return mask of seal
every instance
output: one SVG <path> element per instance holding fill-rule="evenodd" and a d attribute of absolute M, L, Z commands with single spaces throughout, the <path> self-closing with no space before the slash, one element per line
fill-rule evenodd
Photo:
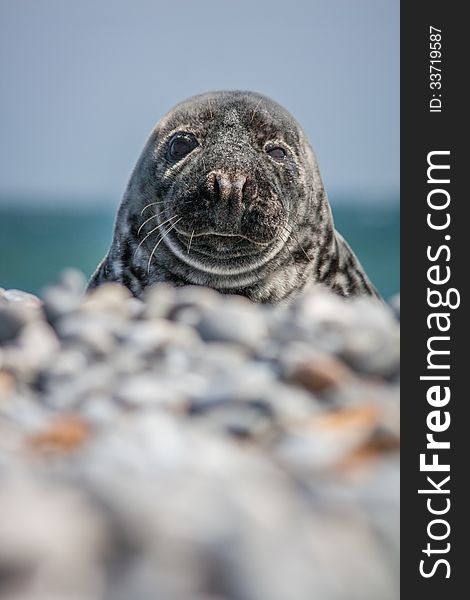
<path fill-rule="evenodd" d="M 117 214 L 111 246 L 90 280 L 89 290 L 106 281 L 120 282 L 139 298 L 148 286 L 158 282 L 169 282 L 178 286 L 191 284 L 211 287 L 221 292 L 243 295 L 256 302 L 273 303 L 288 301 L 312 284 L 323 284 L 341 296 L 378 295 L 350 247 L 335 229 L 330 207 L 315 156 L 300 126 L 287 110 L 264 95 L 243 91 L 220 91 L 195 96 L 175 106 L 154 128 L 135 167 Z"/>

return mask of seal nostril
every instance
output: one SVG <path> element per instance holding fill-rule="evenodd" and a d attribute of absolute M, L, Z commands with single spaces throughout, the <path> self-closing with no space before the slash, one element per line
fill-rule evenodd
<path fill-rule="evenodd" d="M 220 180 L 220 174 L 214 171 L 212 171 L 207 175 L 206 180 L 206 188 L 209 193 L 210 198 L 217 201 L 221 200 L 222 192 L 222 186 Z"/>
<path fill-rule="evenodd" d="M 243 184 L 242 193 L 242 197 L 245 202 L 251 202 L 257 197 L 258 193 L 258 188 L 255 179 L 252 177 L 246 178 Z"/>
<path fill-rule="evenodd" d="M 213 188 L 213 193 L 216 200 L 220 200 L 221 194 L 221 189 L 219 181 L 219 175 L 214 175 L 213 180 L 212 186 Z"/>
<path fill-rule="evenodd" d="M 239 174 L 234 180 L 234 185 L 236 188 L 241 199 L 244 197 L 247 180 L 247 176 Z"/>

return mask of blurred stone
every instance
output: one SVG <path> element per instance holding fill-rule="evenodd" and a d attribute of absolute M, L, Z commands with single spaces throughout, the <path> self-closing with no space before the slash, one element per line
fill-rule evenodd
<path fill-rule="evenodd" d="M 76 269 L 68 268 L 61 272 L 59 281 L 59 285 L 73 294 L 77 296 L 82 296 L 85 291 L 87 283 L 87 279 L 82 272 Z"/>
<path fill-rule="evenodd" d="M 64 315 L 55 325 L 58 334 L 61 339 L 69 343 L 74 343 L 79 342 L 83 348 L 93 353 L 100 355 L 105 355 L 110 353 L 114 348 L 116 344 L 116 340 L 115 335 L 119 328 L 120 324 L 119 320 L 108 315 L 92 314 L 74 312 L 69 315 Z"/>
<path fill-rule="evenodd" d="M 80 416 L 71 414 L 72 415 L 64 415 L 51 422 L 49 426 L 45 429 L 36 433 L 29 438 L 28 443 L 34 451 L 47 452 L 69 452 L 74 450 L 85 442 L 90 435 L 90 428 L 87 422 L 83 420 Z"/>
<path fill-rule="evenodd" d="M 42 304 L 41 300 L 35 295 L 19 290 L 15 289 L 7 289 L 9 290 L 0 289 L 0 300 L 10 304 L 19 304 L 23 308 L 41 309 Z"/>
<path fill-rule="evenodd" d="M 131 295 L 128 289 L 117 283 L 107 283 L 92 290 L 84 299 L 82 306 L 82 310 L 89 313 L 105 313 L 127 318 L 132 314 L 133 308 L 135 303 L 131 303 Z"/>
<path fill-rule="evenodd" d="M 88 424 L 89 423 L 93 426 L 108 426 L 113 421 L 119 419 L 121 409 L 119 405 L 108 397 L 108 395 L 97 392 L 90 394 L 86 401 L 81 408 L 81 414 Z"/>
<path fill-rule="evenodd" d="M 318 470 L 326 470 L 338 465 L 353 451 L 357 450 L 371 437 L 377 426 L 378 420 L 378 412 L 375 406 L 363 406 L 356 408 L 338 410 L 325 414 L 317 414 L 304 424 L 291 428 L 280 444 L 278 450 L 281 460 L 286 461 L 295 470 L 305 471 L 307 473 Z"/>
<path fill-rule="evenodd" d="M 81 492 L 50 482 L 40 481 L 30 473 L 0 479 L 0 572 L 2 576 L 0 595 L 7 600 L 99 600 L 102 596 L 105 575 L 102 564 L 106 537 L 106 529 L 96 510 Z"/>
<path fill-rule="evenodd" d="M 43 295 L 44 310 L 50 323 L 54 324 L 63 316 L 73 311 L 79 307 L 81 300 L 79 296 L 69 290 L 58 287 L 48 287 Z"/>
<path fill-rule="evenodd" d="M 160 283 L 159 284 L 152 286 L 146 290 L 143 316 L 147 319 L 158 319 L 167 317 L 174 304 L 176 292 L 174 287 L 168 284 Z"/>
<path fill-rule="evenodd" d="M 35 380 L 37 372 L 49 363 L 60 347 L 59 342 L 52 328 L 44 321 L 30 321 L 20 330 L 14 344 L 4 347 L 1 357 L 0 367 L 11 370 L 24 378 L 29 383 Z"/>
<path fill-rule="evenodd" d="M 5 342 L 0 347 L 0 573 L 4 600 L 154 600 L 221 600 L 226 598 L 256 600 L 394 600 L 398 599 L 399 329 L 391 308 L 369 300 L 347 301 L 315 287 L 288 307 L 260 306 L 235 296 L 224 296 L 204 287 L 155 285 L 141 302 L 116 283 L 102 286 L 83 297 L 83 276 L 70 270 L 45 294 L 44 311 L 28 301 L 11 302 L 0 291 L 0 324 L 3 316 Z"/>
<path fill-rule="evenodd" d="M 15 388 L 15 379 L 12 374 L 7 371 L 0 370 L 0 400 L 7 398 L 12 395 Z"/>
<path fill-rule="evenodd" d="M 127 332 L 124 341 L 127 346 L 134 348 L 137 352 L 146 353 L 153 353 L 160 349 L 169 346 L 184 348 L 188 348 L 199 343 L 199 336 L 190 328 L 180 324 L 171 322 L 163 319 L 152 319 L 154 320 L 135 323 L 131 329 Z"/>
<path fill-rule="evenodd" d="M 394 328 L 385 334 L 379 331 L 369 330 L 361 330 L 357 329 L 348 333 L 345 337 L 344 343 L 341 354 L 345 361 L 361 373 L 373 375 L 380 375 L 386 377 L 390 377 L 398 373 L 400 364 L 400 350 L 399 333 L 398 329 Z"/>
<path fill-rule="evenodd" d="M 294 367 L 290 375 L 290 379 L 294 382 L 299 384 L 312 391 L 320 393 L 329 388 L 336 388 L 342 385 L 354 384 L 355 379 L 352 371 L 337 359 L 332 356 L 318 353 L 307 361 L 301 362 Z"/>
<path fill-rule="evenodd" d="M 17 311 L 7 306 L 0 306 L 0 344 L 4 344 L 15 339 L 24 324 L 23 320 L 20 316 Z"/>
<path fill-rule="evenodd" d="M 256 349 L 263 343 L 268 333 L 266 326 L 260 314 L 250 305 L 246 302 L 237 302 L 231 301 L 222 306 L 217 306 L 203 314 L 201 319 L 197 325 L 197 329 L 204 340 L 209 342 L 218 341 L 236 343 L 251 349 Z"/>
<path fill-rule="evenodd" d="M 74 348 L 67 349 L 63 348 L 57 355 L 54 361 L 46 366 L 40 375 L 42 380 L 42 387 L 56 383 L 65 382 L 72 378 L 81 374 L 81 372 L 85 371 L 88 365 L 86 355 L 81 351 Z"/>
<path fill-rule="evenodd" d="M 160 376 L 149 374 L 141 374 L 126 379 L 117 391 L 116 396 L 118 400 L 130 406 L 137 406 L 149 405 L 158 406 L 163 401 L 171 402 L 173 400 L 174 390 L 165 385 Z"/>
<path fill-rule="evenodd" d="M 393 311 L 397 319 L 400 320 L 400 295 L 396 294 L 389 300 L 389 304 Z"/>

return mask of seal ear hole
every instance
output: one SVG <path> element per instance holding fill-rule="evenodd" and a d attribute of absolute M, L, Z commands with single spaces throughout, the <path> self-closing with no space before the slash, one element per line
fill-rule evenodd
<path fill-rule="evenodd" d="M 278 162 L 282 162 L 287 156 L 287 154 L 284 148 L 280 146 L 271 146 L 266 149 L 267 154 L 274 160 Z"/>
<path fill-rule="evenodd" d="M 183 158 L 198 146 L 198 142 L 193 134 L 188 133 L 184 132 L 180 132 L 173 135 L 170 140 L 168 146 L 168 157 L 172 160 L 179 160 Z"/>

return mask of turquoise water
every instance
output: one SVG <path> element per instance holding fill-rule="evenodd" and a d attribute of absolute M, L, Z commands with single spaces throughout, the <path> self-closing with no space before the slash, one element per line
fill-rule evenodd
<path fill-rule="evenodd" d="M 49 282 L 53 281 L 63 268 L 72 266 L 81 270 L 88 276 L 105 253 L 110 243 L 115 211 L 115 207 L 107 205 L 97 208 L 82 206 L 77 202 L 75 206 L 57 207 L 22 205 L 0 205 L 0 287 L 9 288 L 13 287 L 37 293 Z M 399 213 L 398 204 L 386 204 L 380 207 L 368 204 L 334 205 L 335 225 L 353 248 L 373 281 L 385 298 L 399 291 Z"/>

